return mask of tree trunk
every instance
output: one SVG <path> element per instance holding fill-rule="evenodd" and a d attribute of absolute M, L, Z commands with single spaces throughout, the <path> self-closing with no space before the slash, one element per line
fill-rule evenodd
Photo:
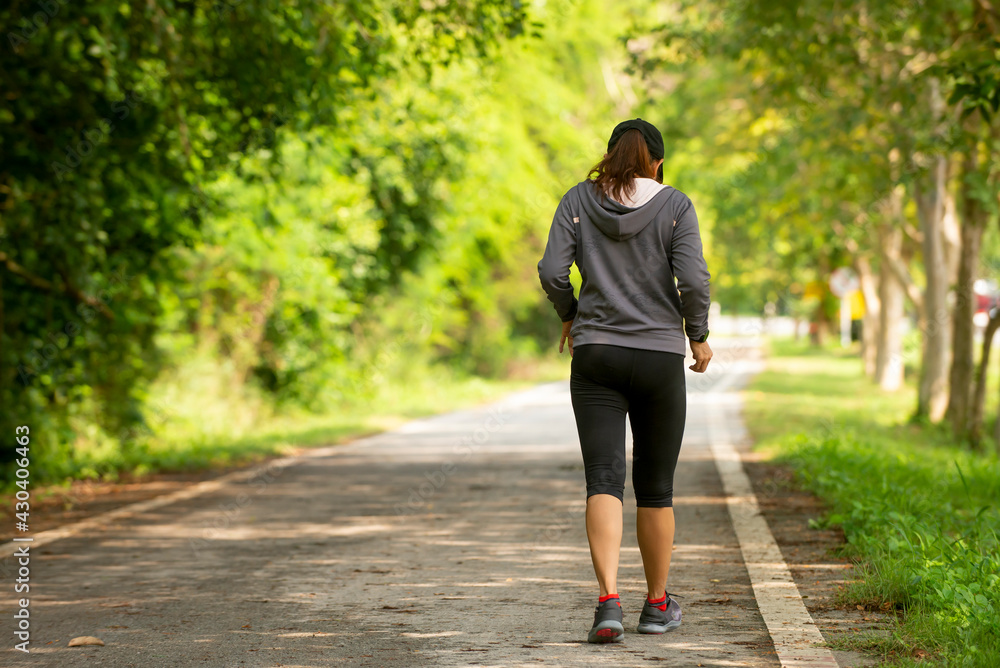
<path fill-rule="evenodd" d="M 905 287 L 892 267 L 893 262 L 901 261 L 903 238 L 903 233 L 899 224 L 902 210 L 902 186 L 897 186 L 893 191 L 886 216 L 887 221 L 879 227 L 879 245 L 880 261 L 878 289 L 879 297 L 879 327 L 877 343 L 875 380 L 883 390 L 894 391 L 902 386 L 904 371 L 904 363 L 902 345 L 902 328 L 905 312 Z"/>
<path fill-rule="evenodd" d="M 977 370 L 975 386 L 969 421 L 969 438 L 974 448 L 979 448 L 981 441 L 986 388 L 987 382 L 987 373 L 992 341 L 1000 325 L 1000 308 L 993 311 L 986 327 L 982 344 L 982 350 L 981 359 Z"/>
<path fill-rule="evenodd" d="M 879 329 L 877 339 L 875 380 L 883 390 L 892 391 L 899 389 L 902 385 L 904 366 L 903 362 L 901 326 L 904 316 L 905 290 L 894 273 L 887 269 L 879 272 Z"/>
<path fill-rule="evenodd" d="M 865 307 L 862 322 L 861 351 L 865 374 L 870 378 L 875 378 L 876 366 L 877 340 L 879 331 L 880 311 L 877 280 L 868 258 L 864 256 L 855 256 L 854 265 L 859 277 L 860 288 L 864 297 Z"/>
<path fill-rule="evenodd" d="M 1000 455 L 1000 409 L 998 409 L 997 419 L 994 426 L 994 442 L 996 450 L 998 455 Z"/>
<path fill-rule="evenodd" d="M 961 249 L 961 232 L 954 194 L 952 189 L 946 186 L 944 196 L 944 216 L 942 222 L 942 230 L 944 237 L 945 260 L 949 270 L 948 279 L 949 286 L 953 284 L 958 280 L 959 261 Z M 955 169 L 949 169 L 948 181 L 950 181 L 954 174 Z M 949 167 L 955 167 L 951 163 Z"/>
<path fill-rule="evenodd" d="M 951 357 L 951 320 L 948 299 L 951 269 L 948 264 L 945 231 L 945 222 L 948 179 L 948 159 L 940 155 L 931 171 L 932 187 L 925 193 L 921 191 L 919 183 L 915 184 L 915 197 L 923 238 L 922 242 L 926 284 L 923 297 L 924 303 L 923 342 L 918 401 L 916 415 L 937 422 L 943 418 L 948 404 L 948 376 Z"/>
<path fill-rule="evenodd" d="M 986 211 L 974 193 L 978 167 L 978 141 L 974 138 L 967 150 L 963 164 L 961 184 L 962 198 L 961 248 L 955 298 L 953 326 L 953 360 L 950 375 L 950 391 L 946 417 L 956 435 L 961 438 L 967 435 L 971 410 L 971 388 L 973 384 L 974 364 L 974 331 L 973 318 L 976 307 L 976 296 L 973 288 L 979 263 L 982 236 L 985 227 Z"/>

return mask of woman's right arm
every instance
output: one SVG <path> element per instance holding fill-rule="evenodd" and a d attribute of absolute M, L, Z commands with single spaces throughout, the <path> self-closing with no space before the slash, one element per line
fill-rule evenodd
<path fill-rule="evenodd" d="M 673 269 L 680 293 L 681 307 L 685 331 L 688 338 L 695 341 L 703 337 L 708 331 L 708 315 L 710 303 L 710 277 L 704 257 L 697 216 L 693 205 L 687 197 L 678 214 L 672 235 L 671 248 Z"/>

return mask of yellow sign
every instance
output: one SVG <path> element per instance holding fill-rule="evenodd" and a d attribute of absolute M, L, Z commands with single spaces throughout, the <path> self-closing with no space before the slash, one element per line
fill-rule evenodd
<path fill-rule="evenodd" d="M 809 299 L 813 298 L 818 299 L 822 299 L 826 291 L 826 284 L 822 281 L 812 281 L 807 283 L 803 294 L 803 299 Z"/>
<path fill-rule="evenodd" d="M 851 312 L 851 320 L 860 320 L 863 318 L 865 311 L 865 302 L 863 294 L 861 290 L 855 290 L 847 296 L 850 300 Z"/>

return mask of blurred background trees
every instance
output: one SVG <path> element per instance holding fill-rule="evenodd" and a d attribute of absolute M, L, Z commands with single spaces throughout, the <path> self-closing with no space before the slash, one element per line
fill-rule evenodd
<path fill-rule="evenodd" d="M 998 12 L 990 1 L 739 3 L 729 1 L 649 3 L 593 0 L 326 3 L 229 0 L 164 3 L 51 2 L 9 2 L 0 12 L 6 35 L 0 57 L 0 433 L 28 423 L 36 434 L 35 474 L 44 480 L 114 469 L 153 441 L 246 433 L 281 415 L 343 411 L 387 385 L 406 387 L 428 372 L 501 377 L 532 366 L 551 345 L 558 324 L 537 287 L 535 268 L 557 200 L 601 157 L 609 131 L 622 118 L 643 116 L 661 128 L 668 147 L 664 180 L 691 194 L 701 215 L 716 299 L 726 313 L 775 313 L 812 319 L 817 339 L 835 325 L 837 303 L 825 285 L 834 268 L 852 266 L 864 295 L 862 350 L 870 376 L 885 389 L 900 388 L 906 373 L 920 375 L 916 418 L 950 423 L 959 438 L 982 439 L 987 401 L 986 349 L 977 351 L 978 283 L 995 277 L 998 260 Z"/>
<path fill-rule="evenodd" d="M 863 351 L 871 377 L 885 390 L 900 389 L 906 367 L 920 376 L 915 418 L 935 422 L 946 418 L 957 437 L 978 441 L 982 432 L 983 388 L 976 389 L 974 376 L 985 383 L 986 372 L 975 374 L 976 313 L 996 310 L 997 222 L 1000 167 L 1000 9 L 993 2 L 809 2 L 749 3 L 723 1 L 706 3 L 675 3 L 662 11 L 659 25 L 649 26 L 632 43 L 636 68 L 650 84 L 675 79 L 664 91 L 651 90 L 651 103 L 668 100 L 666 127 L 711 115 L 709 130 L 683 130 L 682 152 L 708 154 L 717 171 L 704 177 L 715 216 L 712 240 L 719 266 L 740 269 L 716 287 L 716 298 L 725 304 L 737 301 L 755 311 L 773 299 L 788 313 L 808 282 L 823 284 L 835 266 L 855 268 L 865 300 Z M 920 340 L 916 353 L 905 349 L 903 324 L 908 313 Z M 819 304 L 814 318 L 823 321 L 823 304 Z"/>
<path fill-rule="evenodd" d="M 615 29 L 626 26 L 626 14 L 602 25 L 606 3 L 567 0 L 534 9 L 506 1 L 296 3 L 222 0 L 163 4 L 15 2 L 0 10 L 3 25 L 0 196 L 0 432 L 28 423 L 34 432 L 33 468 L 37 481 L 79 474 L 85 462 L 112 471 L 155 438 L 244 433 L 283 413 L 344 411 L 352 401 L 373 397 L 382 384 L 404 385 L 434 364 L 456 374 L 502 375 L 537 354 L 550 335 L 551 315 L 538 298 L 534 262 L 555 206 L 568 185 L 584 178 L 612 115 L 601 67 L 621 70 L 627 56 L 616 48 Z"/>

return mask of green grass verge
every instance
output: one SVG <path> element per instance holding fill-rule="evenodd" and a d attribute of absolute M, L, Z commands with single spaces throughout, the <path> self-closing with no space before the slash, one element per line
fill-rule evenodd
<path fill-rule="evenodd" d="M 285 454 L 297 448 L 336 444 L 395 427 L 416 418 L 478 405 L 539 382 L 569 377 L 569 356 L 549 356 L 523 361 L 517 368 L 517 378 L 495 379 L 459 374 L 445 367 L 413 362 L 406 377 L 385 375 L 367 396 L 348 401 L 326 414 L 313 414 L 301 411 L 273 414 L 259 397 L 228 390 L 221 375 L 204 370 L 168 381 L 153 397 L 152 406 L 163 402 L 171 408 L 158 420 L 154 410 L 151 433 L 141 434 L 124 447 L 109 439 L 80 439 L 65 458 L 33 465 L 32 494 L 37 499 L 63 495 L 74 480 L 91 479 L 114 482 L 127 474 L 140 475 L 159 472 L 186 472 L 250 464 L 272 456 Z M 12 481 L 0 495 L 0 508 L 11 505 L 17 486 Z"/>
<path fill-rule="evenodd" d="M 859 561 L 859 580 L 843 591 L 844 602 L 899 612 L 891 635 L 857 637 L 848 643 L 878 655 L 886 666 L 932 665 L 994 668 L 1000 664 L 1000 512 L 1000 461 L 994 454 L 978 455 L 951 443 L 944 428 L 906 423 L 917 399 L 912 385 L 897 393 L 884 393 L 864 377 L 858 357 L 783 341 L 772 341 L 766 370 L 752 382 L 746 394 L 745 415 L 754 440 L 777 460 L 793 466 L 802 484 L 827 502 L 830 512 L 818 522 L 842 526 L 848 543 L 844 550 Z"/>

